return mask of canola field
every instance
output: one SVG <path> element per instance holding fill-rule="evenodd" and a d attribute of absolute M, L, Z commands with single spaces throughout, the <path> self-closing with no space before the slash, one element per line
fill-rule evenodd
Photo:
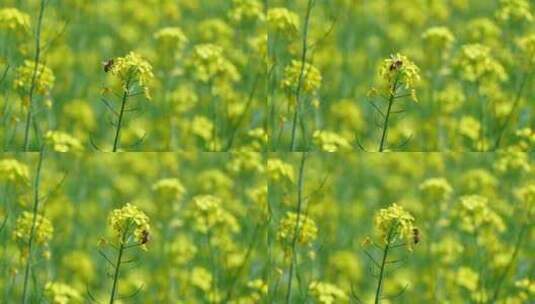
<path fill-rule="evenodd" d="M 422 304 L 426 303 L 509 304 L 535 304 L 535 0 L 520 0 L 0 0 L 0 304 L 182 303 L 187 304 Z"/>
<path fill-rule="evenodd" d="M 180 153 L 79 154 L 6 154 L 0 161 L 2 207 L 0 211 L 1 271 L 0 283 L 2 303 L 519 303 L 530 303 L 534 294 L 533 227 L 535 192 L 533 157 L 525 153 L 486 154 L 438 153 L 351 154 L 301 153 L 272 153 L 268 155 L 252 152 L 211 153 L 186 152 Z"/>
<path fill-rule="evenodd" d="M 0 94 L 2 149 L 10 151 L 38 151 L 43 142 L 56 143 L 56 150 L 123 151 L 174 151 L 178 150 L 221 151 L 238 150 L 261 151 L 493 151 L 504 149 L 533 149 L 535 38 L 533 30 L 533 2 L 526 0 L 476 1 L 472 0 L 407 0 L 393 1 L 338 0 L 262 1 L 256 0 L 114 1 L 3 0 L 0 14 Z"/>

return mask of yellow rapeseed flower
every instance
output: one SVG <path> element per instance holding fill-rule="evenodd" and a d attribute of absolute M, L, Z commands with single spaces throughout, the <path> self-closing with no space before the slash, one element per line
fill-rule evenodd
<path fill-rule="evenodd" d="M 149 218 L 146 214 L 135 206 L 128 203 L 121 208 L 112 210 L 108 218 L 109 225 L 116 234 L 117 237 L 123 245 L 127 244 L 130 240 L 132 236 L 138 244 L 141 244 L 143 249 L 147 249 L 145 245 L 147 243 L 150 230 Z"/>
<path fill-rule="evenodd" d="M 384 242 L 389 242 L 390 244 L 399 239 L 405 241 L 409 250 L 412 249 L 414 242 L 414 229 L 417 229 L 414 225 L 415 218 L 402 207 L 394 203 L 390 207 L 379 210 L 379 211 L 374 220 L 376 229 L 378 230 L 381 235 Z"/>
<path fill-rule="evenodd" d="M 151 64 L 141 56 L 135 52 L 131 52 L 125 56 L 114 59 L 111 68 L 111 74 L 117 77 L 120 81 L 124 92 L 128 93 L 132 93 L 132 89 L 136 86 L 142 89 L 147 99 L 151 99 L 149 86 L 154 77 Z"/>
<path fill-rule="evenodd" d="M 32 213 L 24 211 L 17 219 L 15 225 L 13 232 L 13 236 L 15 240 L 25 243 L 29 242 L 31 232 L 32 228 L 34 215 Z M 52 239 L 54 229 L 50 220 L 39 214 L 36 214 L 35 220 L 34 241 L 38 244 L 42 245 L 46 245 L 48 241 Z"/>
<path fill-rule="evenodd" d="M 29 32 L 30 28 L 30 17 L 28 14 L 24 13 L 19 10 L 15 8 L 2 8 L 0 11 L 0 30 L 5 29 L 19 33 L 25 33 Z"/>
<path fill-rule="evenodd" d="M 34 72 L 35 66 L 35 62 L 29 60 L 25 60 L 22 66 L 21 66 L 16 69 L 15 76 L 13 83 L 14 88 L 22 91 L 22 93 L 27 94 L 30 89 Z M 36 72 L 35 91 L 40 94 L 44 95 L 48 94 L 53 87 L 55 82 L 55 77 L 51 69 L 47 67 L 42 64 L 38 64 Z"/>
<path fill-rule="evenodd" d="M 299 222 L 297 232 L 296 240 L 298 244 L 305 246 L 311 244 L 317 237 L 318 229 L 315 222 L 309 217 L 307 215 L 301 214 L 299 217 Z M 283 242 L 287 244 L 293 241 L 295 236 L 297 220 L 298 220 L 298 214 L 294 212 L 287 212 L 285 217 L 281 219 L 278 230 L 277 235 L 278 240 Z"/>

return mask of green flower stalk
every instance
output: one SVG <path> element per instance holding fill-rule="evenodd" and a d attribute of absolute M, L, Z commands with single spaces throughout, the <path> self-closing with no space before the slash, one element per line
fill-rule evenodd
<path fill-rule="evenodd" d="M 304 89 L 310 90 L 319 87 L 319 81 L 321 81 L 321 77 L 316 69 L 312 69 L 311 65 L 307 64 L 308 40 L 308 36 L 311 12 L 314 4 L 314 0 L 309 0 L 307 6 L 305 18 L 305 22 L 303 32 L 303 37 L 301 57 L 300 64 L 294 61 L 290 67 L 285 70 L 286 78 L 296 78 L 292 76 L 292 72 L 297 67 L 299 67 L 299 72 L 297 80 L 295 89 L 295 108 L 292 123 L 291 136 L 290 151 L 294 151 L 295 145 L 297 121 L 300 115 L 301 99 L 301 92 L 304 85 L 309 84 Z M 304 123 L 301 119 L 301 124 L 303 131 L 303 136 L 305 138 Z M 287 86 L 287 81 L 283 81 L 283 84 Z M 308 78 L 312 79 L 311 81 L 307 81 Z M 269 14 L 268 16 L 268 24 L 269 22 Z M 312 77 L 309 77 L 311 73 Z"/>
<path fill-rule="evenodd" d="M 53 230 L 51 222 L 39 214 L 39 210 L 40 196 L 39 192 L 41 177 L 41 172 L 44 155 L 44 151 L 42 149 L 39 156 L 33 188 L 33 204 L 32 213 L 24 212 L 17 221 L 15 230 L 14 231 L 14 238 L 22 242 L 22 246 L 24 246 L 27 255 L 24 275 L 22 299 L 22 303 L 26 304 L 28 300 L 28 294 L 29 280 L 31 272 L 33 250 L 35 245 L 46 245 L 48 241 L 52 238 Z"/>
<path fill-rule="evenodd" d="M 47 72 L 45 68 L 41 66 L 40 62 L 41 58 L 41 36 L 42 24 L 46 5 L 49 2 L 45 0 L 41 0 L 35 37 L 35 53 L 33 61 L 33 68 L 28 95 L 28 107 L 24 131 L 24 138 L 23 151 L 28 151 L 29 147 L 30 134 L 29 133 L 32 119 L 33 111 L 33 104 L 34 94 L 39 82 L 39 76 L 45 72 Z M 46 77 L 53 82 L 53 77 Z"/>
<path fill-rule="evenodd" d="M 378 242 L 374 243 L 368 236 L 363 243 L 363 246 L 367 246 L 373 243 L 375 247 L 382 248 L 381 253 L 381 258 L 378 262 L 368 251 L 364 251 L 378 269 L 378 279 L 374 301 L 375 304 L 380 304 L 383 297 L 384 282 L 386 274 L 386 267 L 399 261 L 389 259 L 393 250 L 400 247 L 404 247 L 411 251 L 413 250 L 415 245 L 420 242 L 419 231 L 414 224 L 414 217 L 400 206 L 394 203 L 390 207 L 382 209 L 376 215 L 374 220 L 376 229 L 380 236 Z"/>
<path fill-rule="evenodd" d="M 151 98 L 149 86 L 154 77 L 151 64 L 135 52 L 131 52 L 125 56 L 113 59 L 105 63 L 104 70 L 106 72 L 110 72 L 119 82 L 122 92 L 121 105 L 118 113 L 112 108 L 113 112 L 118 117 L 113 144 L 113 152 L 115 152 L 119 149 L 121 129 L 123 125 L 124 116 L 127 109 L 126 106 L 128 99 L 142 94 L 146 99 L 150 100 Z M 110 107 L 111 107 L 107 102 L 105 103 Z"/>
<path fill-rule="evenodd" d="M 142 211 L 135 206 L 128 203 L 123 207 L 112 211 L 109 216 L 108 221 L 111 228 L 116 235 L 115 242 L 118 243 L 114 247 L 117 251 L 117 258 L 114 264 L 101 250 L 100 254 L 114 267 L 113 280 L 109 303 L 113 304 L 118 297 L 118 288 L 120 273 L 120 268 L 122 264 L 126 262 L 123 258 L 127 250 L 138 247 L 144 250 L 147 250 L 146 244 L 149 242 L 150 234 L 150 226 L 148 216 Z"/>
<path fill-rule="evenodd" d="M 384 119 L 382 127 L 382 131 L 378 148 L 379 152 L 383 152 L 387 146 L 387 135 L 391 116 L 394 112 L 393 109 L 394 103 L 398 100 L 409 96 L 413 101 L 417 102 L 416 87 L 421 80 L 419 68 L 410 60 L 405 56 L 398 53 L 384 60 L 379 70 L 379 75 L 382 80 L 382 85 L 378 88 L 373 88 L 368 95 L 379 95 L 387 100 L 387 107 L 386 112 L 376 108 Z"/>
<path fill-rule="evenodd" d="M 317 238 L 317 228 L 314 221 L 303 214 L 303 201 L 304 173 L 306 157 L 306 153 L 304 151 L 301 158 L 297 188 L 297 203 L 296 212 L 291 212 L 287 213 L 286 217 L 281 221 L 278 233 L 278 240 L 285 242 L 289 246 L 290 260 L 286 299 L 287 304 L 292 303 L 292 287 L 294 272 L 297 261 L 297 245 L 308 245 Z"/>

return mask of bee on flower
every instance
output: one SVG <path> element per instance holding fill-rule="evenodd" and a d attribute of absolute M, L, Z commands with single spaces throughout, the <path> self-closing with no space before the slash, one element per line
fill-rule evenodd
<path fill-rule="evenodd" d="M 381 91 L 389 96 L 395 96 L 404 90 L 410 92 L 412 100 L 417 101 L 416 91 L 415 89 L 417 85 L 421 80 L 419 68 L 411 61 L 407 57 L 397 53 L 384 60 L 379 70 L 379 75 L 384 82 L 382 87 L 384 91 Z"/>
<path fill-rule="evenodd" d="M 416 88 L 421 81 L 420 70 L 416 64 L 403 55 L 397 53 L 384 60 L 379 67 L 379 75 L 381 83 L 379 88 L 373 88 L 368 92 L 368 96 L 381 96 L 387 103 L 383 110 L 379 105 L 373 104 L 374 108 L 383 120 L 382 125 L 380 125 L 381 133 L 379 141 L 378 151 L 383 152 L 388 149 L 388 132 L 393 114 L 405 112 L 396 105 L 402 98 L 409 97 L 415 102 L 418 101 L 416 92 Z"/>
<path fill-rule="evenodd" d="M 150 83 L 153 81 L 154 77 L 151 64 L 140 55 L 134 52 L 130 52 L 126 56 L 115 58 L 109 64 L 108 71 L 120 81 L 122 89 L 125 94 L 132 94 L 137 87 L 142 90 L 146 98 L 150 100 L 151 99 L 150 90 Z"/>
<path fill-rule="evenodd" d="M 121 208 L 112 210 L 108 218 L 108 222 L 111 228 L 115 233 L 118 241 L 121 246 L 128 246 L 134 244 L 140 245 L 142 249 L 146 250 L 147 249 L 146 245 L 150 229 L 149 217 L 145 213 L 135 206 L 128 203 Z"/>

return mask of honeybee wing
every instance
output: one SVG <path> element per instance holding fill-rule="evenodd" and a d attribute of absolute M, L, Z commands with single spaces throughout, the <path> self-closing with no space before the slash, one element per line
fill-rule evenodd
<path fill-rule="evenodd" d="M 110 60 L 103 61 L 102 64 L 103 68 L 106 73 L 110 71 L 114 63 L 113 59 L 108 59 Z"/>

